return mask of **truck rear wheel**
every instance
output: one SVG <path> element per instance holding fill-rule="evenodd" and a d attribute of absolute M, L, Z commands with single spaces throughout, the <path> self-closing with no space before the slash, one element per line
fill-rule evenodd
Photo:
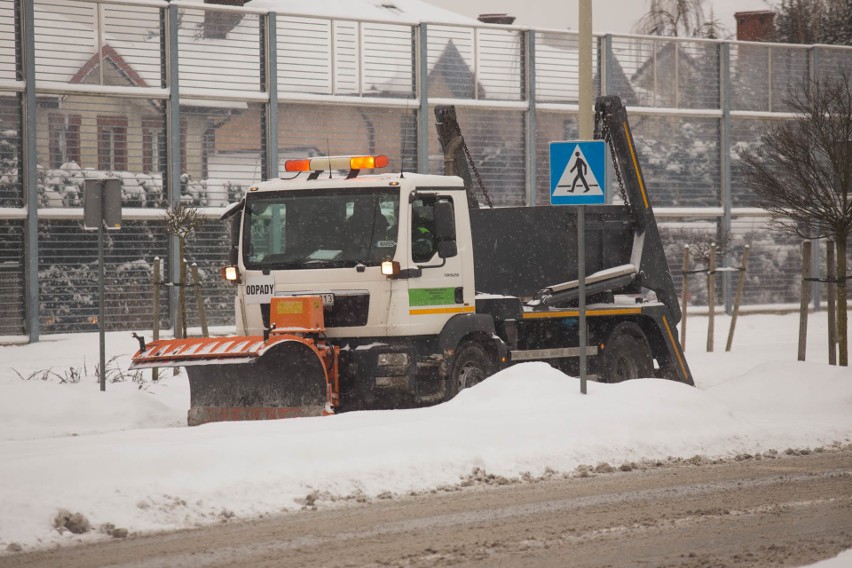
<path fill-rule="evenodd" d="M 604 351 L 601 357 L 601 365 L 599 369 L 599 375 L 603 382 L 614 383 L 639 378 L 654 377 L 653 360 L 647 339 L 639 326 L 630 322 L 624 322 L 619 324 L 613 329 L 604 345 Z"/>
<path fill-rule="evenodd" d="M 495 372 L 495 366 L 484 347 L 473 341 L 466 341 L 459 346 L 453 358 L 449 374 L 447 379 L 446 400 L 450 400 L 463 390 L 480 382 Z"/>

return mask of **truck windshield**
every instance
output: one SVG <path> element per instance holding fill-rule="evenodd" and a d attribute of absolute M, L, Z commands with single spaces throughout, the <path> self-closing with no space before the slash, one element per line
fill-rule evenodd
<path fill-rule="evenodd" d="M 392 259 L 396 250 L 398 226 L 399 194 L 397 189 L 371 188 L 365 189 L 294 191 L 249 195 L 246 201 L 243 240 L 244 262 L 247 269 L 301 269 L 347 267 L 356 265 L 377 266 L 384 260 Z"/>

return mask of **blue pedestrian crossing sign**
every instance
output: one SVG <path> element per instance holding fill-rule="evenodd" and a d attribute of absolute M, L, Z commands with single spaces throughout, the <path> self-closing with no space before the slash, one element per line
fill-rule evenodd
<path fill-rule="evenodd" d="M 550 143 L 550 183 L 551 205 L 605 204 L 606 184 L 606 146 L 603 140 L 596 141 L 563 141 Z"/>

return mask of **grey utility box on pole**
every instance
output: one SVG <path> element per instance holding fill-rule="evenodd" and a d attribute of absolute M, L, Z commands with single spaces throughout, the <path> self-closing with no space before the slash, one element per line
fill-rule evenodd
<path fill-rule="evenodd" d="M 106 378 L 105 335 L 105 287 L 103 229 L 117 230 L 121 228 L 121 179 L 87 179 L 85 183 L 84 200 L 84 230 L 98 230 L 98 275 L 99 297 L 99 314 L 98 318 L 100 351 L 99 372 L 100 391 L 105 391 Z"/>

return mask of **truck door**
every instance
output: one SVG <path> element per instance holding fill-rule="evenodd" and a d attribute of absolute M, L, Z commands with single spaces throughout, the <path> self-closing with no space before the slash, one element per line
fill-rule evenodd
<path fill-rule="evenodd" d="M 409 266 L 418 268 L 421 275 L 408 279 L 408 306 L 409 320 L 416 329 L 415 333 L 438 333 L 449 318 L 457 314 L 474 312 L 472 274 L 465 278 L 463 256 L 459 253 L 456 235 L 455 205 L 452 197 L 435 193 L 418 192 L 415 199 L 410 203 L 408 231 L 410 236 Z M 465 289 L 465 280 L 469 280 L 469 290 Z"/>

